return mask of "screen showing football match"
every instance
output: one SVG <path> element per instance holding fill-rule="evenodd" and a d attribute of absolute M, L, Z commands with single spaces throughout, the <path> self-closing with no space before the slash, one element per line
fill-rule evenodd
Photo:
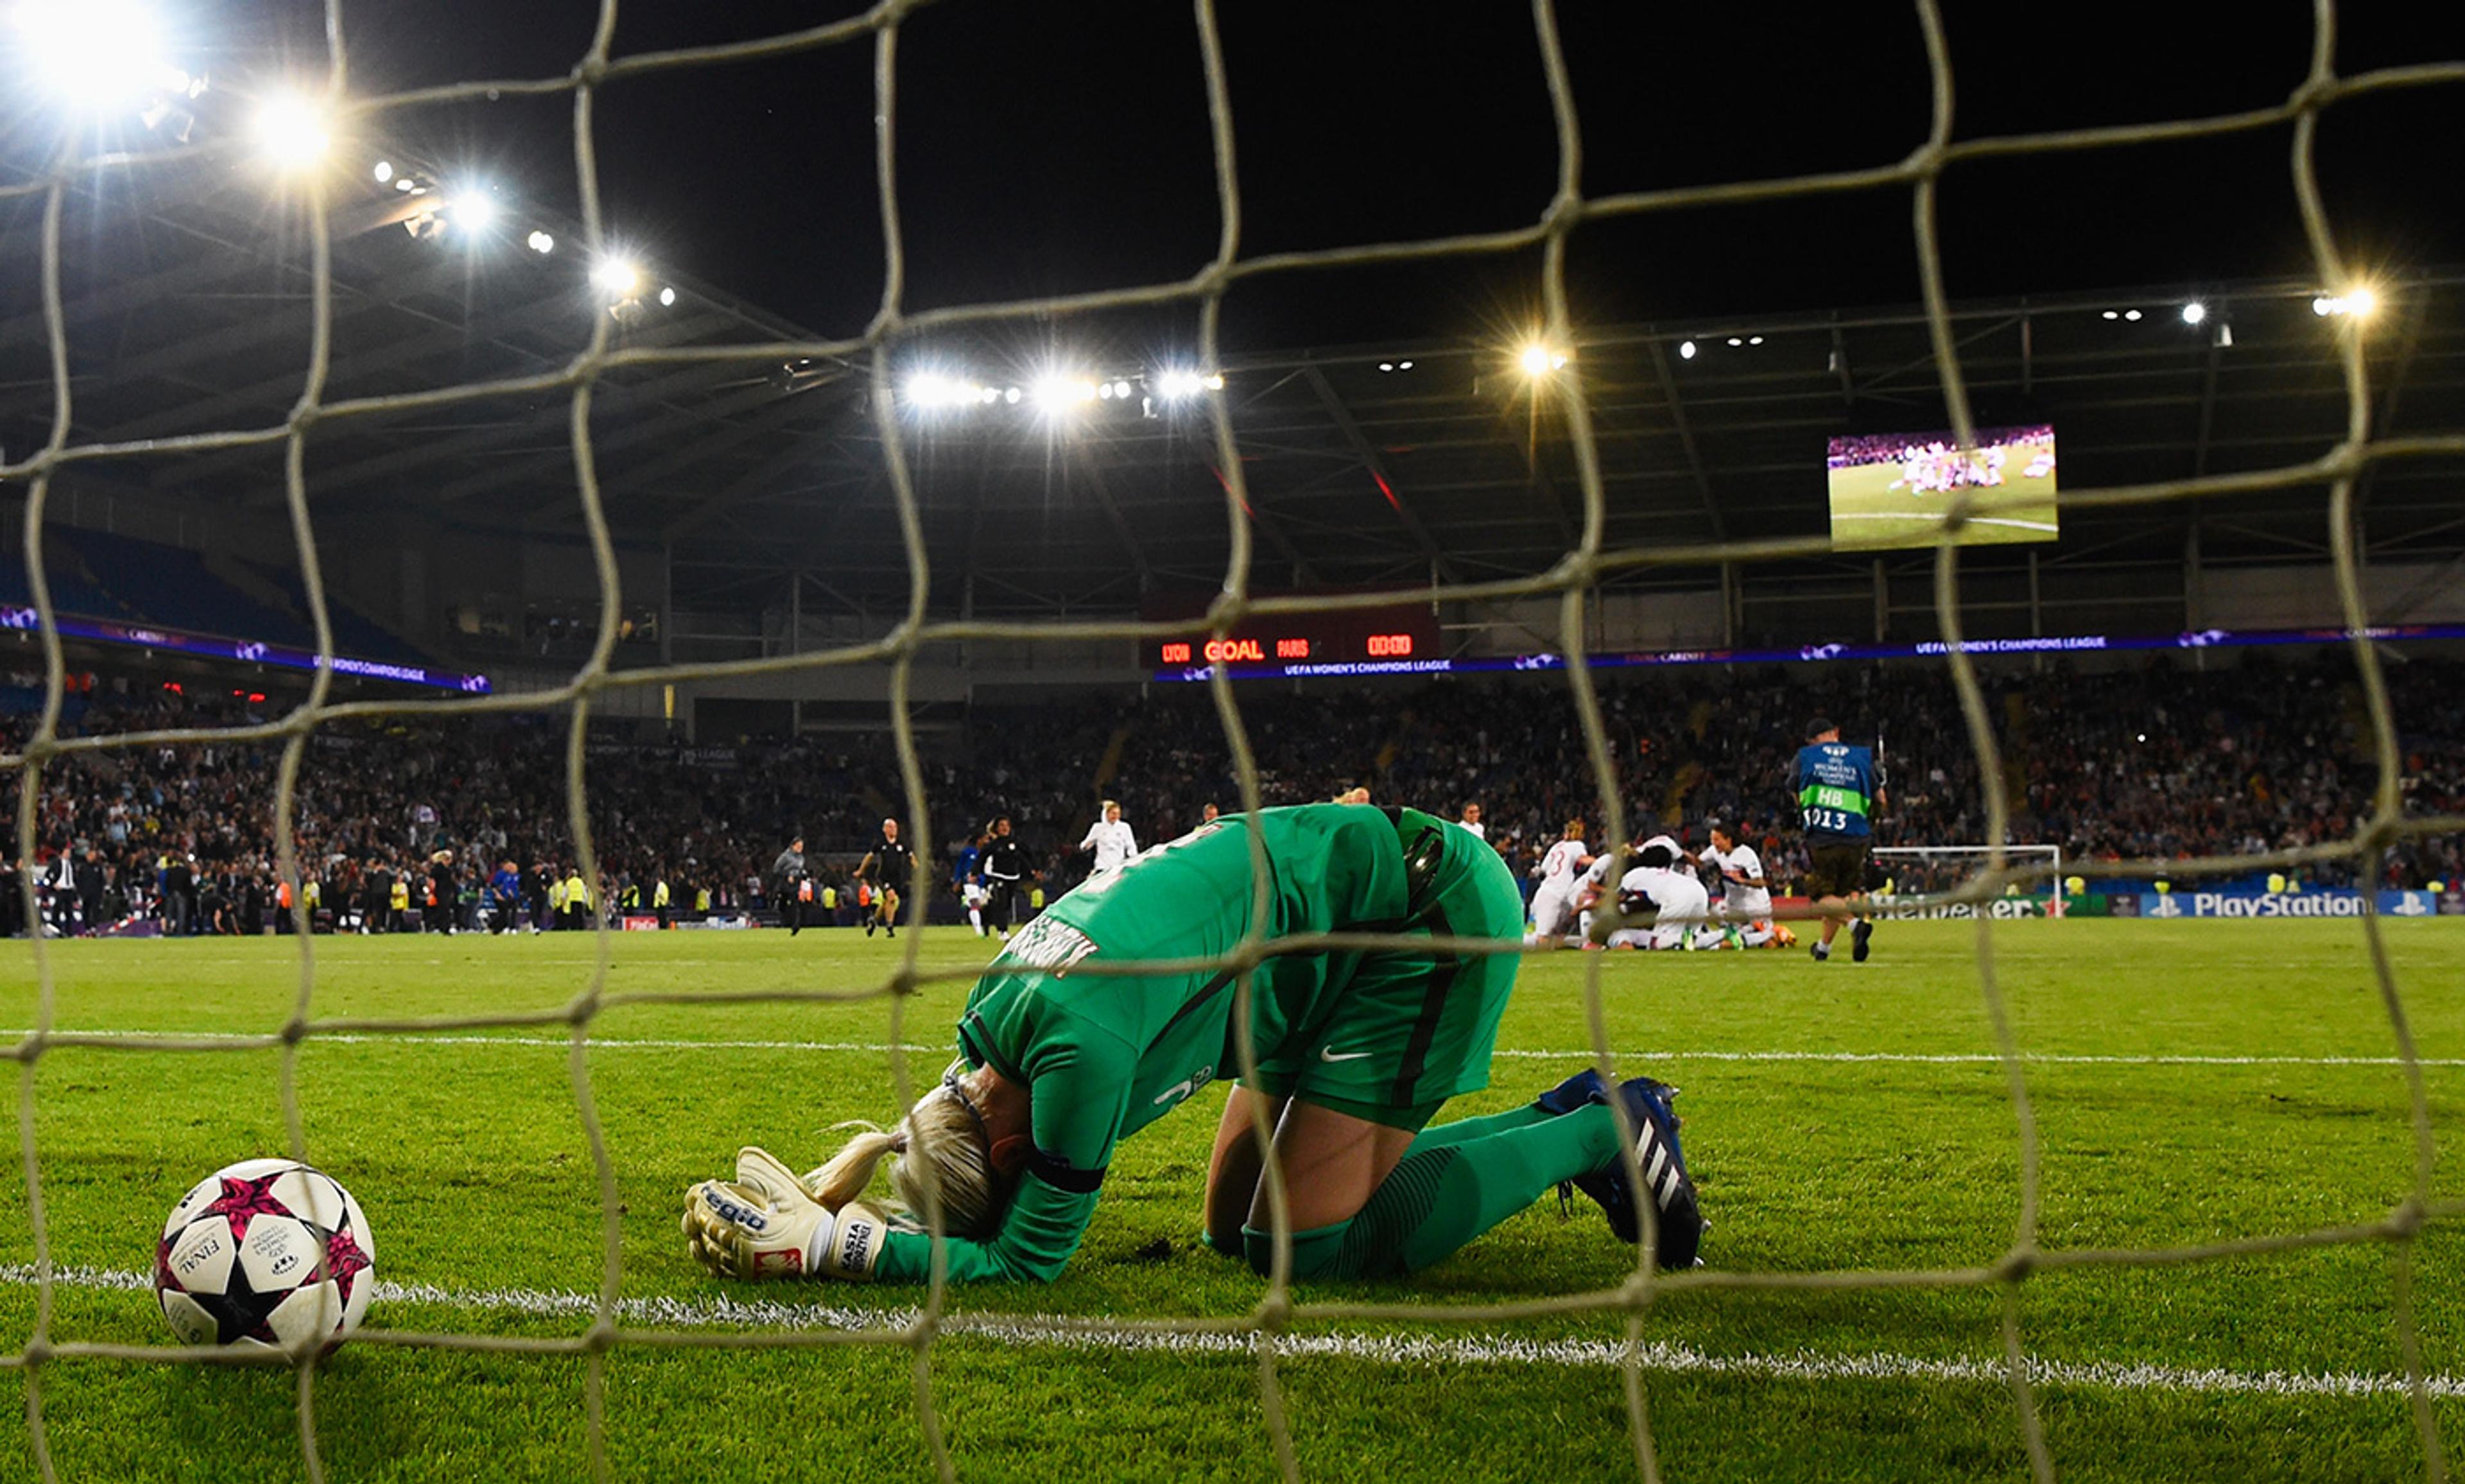
<path fill-rule="evenodd" d="M 1832 540 L 1836 548 L 1888 548 L 1937 544 L 1944 517 L 1958 491 L 1975 490 L 1978 498 L 1955 540 L 1961 544 L 2053 541 L 2058 536 L 2055 435 L 2050 425 L 1977 429 L 1975 447 L 1963 450 L 1951 432 L 1858 435 L 1830 440 L 1828 467 Z"/>

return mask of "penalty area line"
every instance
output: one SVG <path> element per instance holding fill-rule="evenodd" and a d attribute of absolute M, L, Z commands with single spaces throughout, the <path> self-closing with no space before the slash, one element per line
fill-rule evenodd
<path fill-rule="evenodd" d="M 1650 1341 L 1636 1349 L 1640 1365 L 1654 1372 L 1781 1382 L 1856 1381 L 2005 1385 L 2010 1376 L 2001 1360 L 1879 1353 L 1848 1354 L 1814 1351 L 1716 1353 L 1671 1341 Z M 2282 1397 L 2377 1398 L 2409 1394 L 2408 1378 L 2394 1373 L 2266 1371 L 2112 1362 L 2070 1362 L 2032 1357 L 2023 1362 L 2032 1385 L 2116 1391 Z M 1304 1334 L 1278 1338 L 1278 1359 L 1325 1359 L 1388 1365 L 1462 1364 L 1610 1368 L 1624 1363 L 1625 1346 L 1611 1341 L 1525 1340 L 1491 1331 L 1457 1335 Z M 946 1332 L 1004 1345 L 1099 1352 L 1245 1357 L 1255 1354 L 1255 1335 L 1246 1332 L 1102 1331 L 1081 1317 L 957 1313 L 942 1320 Z M 682 1329 L 733 1327 L 858 1332 L 902 1329 L 916 1321 L 917 1310 L 735 1298 L 722 1295 L 704 1298 L 637 1297 L 619 1300 L 619 1315 L 633 1324 Z M 374 1301 L 539 1318 L 590 1318 L 597 1299 L 583 1293 L 513 1289 L 470 1291 L 380 1281 Z M 55 1287 L 141 1293 L 152 1285 L 146 1273 L 64 1267 L 54 1270 Z M 2439 1401 L 2465 1398 L 2465 1377 L 2432 1373 L 2422 1378 L 2425 1394 Z M 0 1264 L 0 1284 L 29 1289 L 36 1279 L 30 1264 Z"/>
<path fill-rule="evenodd" d="M 2003 1058 L 1993 1052 L 1943 1052 L 1760 1050 L 1628 1049 L 1616 1053 L 1623 1060 L 1997 1066 Z M 2406 1063 L 2393 1055 L 2343 1055 L 2023 1052 L 2018 1059 L 2029 1065 L 2211 1067 L 2395 1068 Z M 659 1052 L 771 1052 L 951 1055 L 953 1046 L 776 1039 L 594 1037 L 587 1039 L 590 1050 Z M 316 1032 L 307 1041 L 346 1045 L 423 1045 L 570 1049 L 570 1037 L 455 1032 L 432 1034 L 410 1031 Z M 273 1032 L 54 1029 L 53 1035 L 134 1040 L 158 1039 L 218 1042 L 269 1041 Z M 1554 1062 L 1589 1062 L 1595 1054 L 1590 1049 L 1544 1050 L 1498 1048 L 1494 1057 Z M 2416 1065 L 2432 1068 L 2465 1067 L 2465 1057 L 2416 1057 Z M 0 1038 L 22 1039 L 33 1033 L 30 1028 L 0 1028 Z"/>

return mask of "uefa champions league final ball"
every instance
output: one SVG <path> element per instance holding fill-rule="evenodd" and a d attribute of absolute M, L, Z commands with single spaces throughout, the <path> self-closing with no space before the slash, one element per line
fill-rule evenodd
<path fill-rule="evenodd" d="M 229 1165 L 194 1185 L 174 1207 L 163 1229 L 154 1265 L 154 1285 L 163 1315 L 177 1339 L 189 1345 L 280 1350 L 320 1345 L 328 1352 L 358 1329 L 374 1286 L 373 1243 L 358 1201 L 337 1182 L 315 1167 L 288 1159 L 255 1159 Z"/>

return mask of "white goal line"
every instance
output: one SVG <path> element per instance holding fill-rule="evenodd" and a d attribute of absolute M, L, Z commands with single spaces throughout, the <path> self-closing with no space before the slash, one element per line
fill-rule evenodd
<path fill-rule="evenodd" d="M 2001 1360 L 1879 1353 L 1845 1354 L 1814 1351 L 1715 1353 L 1673 1341 L 1650 1341 L 1637 1348 L 1641 1366 L 1656 1372 L 1787 1382 L 1859 1381 L 2006 1385 L 2009 1374 Z M 2108 1362 L 2069 1362 L 2029 1357 L 2025 1362 L 2032 1384 L 2121 1391 L 2300 1397 L 2375 1398 L 2409 1394 L 2408 1378 L 2393 1373 L 2262 1371 Z M 1330 1359 L 1390 1365 L 1440 1363 L 1608 1368 L 1623 1363 L 1625 1347 L 1611 1341 L 1526 1340 L 1488 1331 L 1455 1335 L 1306 1334 L 1278 1337 L 1278 1359 Z M 944 1332 L 1008 1345 L 1126 1353 L 1250 1356 L 1256 1341 L 1250 1332 L 1107 1331 L 1087 1328 L 1088 1317 L 955 1313 L 942 1319 Z M 706 1298 L 639 1297 L 619 1300 L 619 1314 L 633 1324 L 677 1328 L 738 1327 L 863 1332 L 904 1329 L 916 1320 L 918 1310 L 716 1296 Z M 380 1281 L 374 1301 L 547 1318 L 588 1318 L 596 1315 L 596 1298 L 579 1292 L 511 1289 L 472 1292 Z M 152 1283 L 148 1274 L 63 1266 L 53 1273 L 56 1287 L 144 1293 Z M 2465 1376 L 2426 1374 L 2423 1390 L 2436 1400 L 2465 1399 Z M 25 1289 L 35 1282 L 31 1265 L 0 1264 L 0 1284 Z"/>
<path fill-rule="evenodd" d="M 2405 1059 L 2391 1055 L 2329 1054 L 2075 1053 L 2023 1052 L 2018 1058 L 2025 1064 L 2062 1065 L 2361 1068 L 2402 1068 Z M 1618 1050 L 1618 1060 L 1943 1065 L 2000 1065 L 1996 1052 L 1924 1052 L 1767 1050 Z M 592 1037 L 587 1043 L 593 1050 L 658 1052 L 722 1052 L 742 1051 L 886 1054 L 893 1052 L 936 1056 L 955 1054 L 953 1046 L 768 1039 Z M 570 1037 L 389 1031 L 385 1032 L 316 1032 L 306 1038 L 312 1044 L 536 1048 L 570 1049 Z M 55 1028 L 51 1035 L 132 1040 L 157 1039 L 213 1042 L 263 1042 L 270 1051 L 277 1045 L 272 1033 L 111 1029 L 77 1030 Z M 1591 1049 L 1543 1050 L 1499 1048 L 1492 1054 L 1498 1058 L 1579 1063 L 1593 1060 Z M 2465 1057 L 2421 1057 L 2414 1064 L 2432 1068 L 2465 1067 Z M 24 1038 L 33 1033 L 29 1028 L 0 1028 L 0 1038 Z"/>

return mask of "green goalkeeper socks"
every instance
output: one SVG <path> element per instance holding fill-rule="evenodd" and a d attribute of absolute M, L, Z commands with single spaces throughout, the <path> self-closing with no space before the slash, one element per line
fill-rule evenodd
<path fill-rule="evenodd" d="M 1406 1158 L 1435 1148 L 1462 1143 L 1548 1120 L 1553 1117 L 1533 1103 L 1527 1102 L 1504 1112 L 1456 1120 L 1446 1124 L 1424 1128 L 1408 1148 Z"/>
<path fill-rule="evenodd" d="M 1554 1119 L 1529 1107 L 1425 1132 L 1352 1221 L 1293 1233 L 1293 1274 L 1299 1279 L 1339 1279 L 1398 1276 L 1429 1267 L 1531 1204 L 1554 1184 L 1599 1169 L 1617 1155 L 1620 1134 L 1613 1112 L 1597 1104 Z M 1264 1274 L 1273 1258 L 1270 1234 L 1244 1228 L 1244 1249 L 1255 1270 Z M 1461 1129 L 1461 1138 L 1435 1141 Z"/>

